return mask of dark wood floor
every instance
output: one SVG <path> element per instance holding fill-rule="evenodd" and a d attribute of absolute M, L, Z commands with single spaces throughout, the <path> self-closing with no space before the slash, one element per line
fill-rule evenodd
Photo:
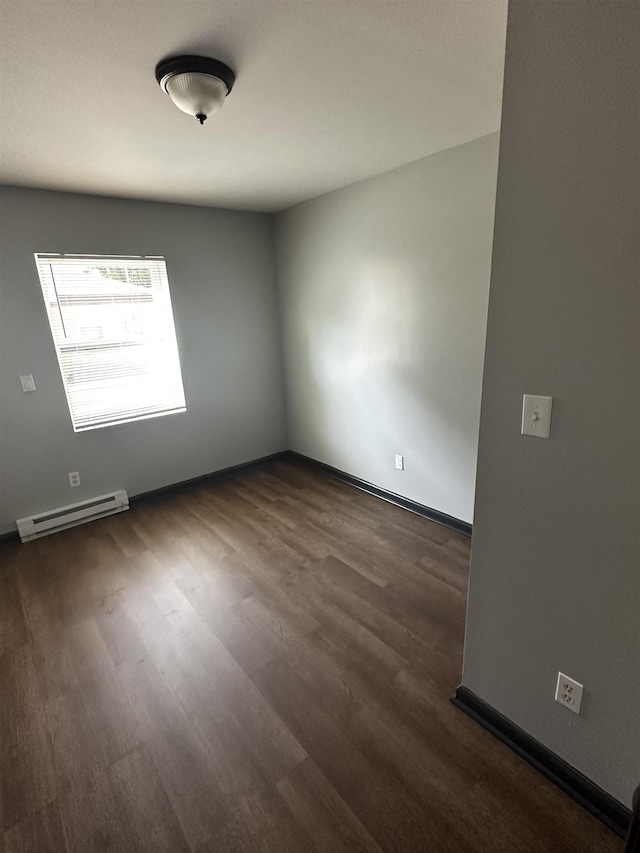
<path fill-rule="evenodd" d="M 277 461 L 240 476 L 138 506 L 131 511 L 29 543 L 0 548 L 0 730 L 2 754 L 0 853 L 90 853 L 94 851 L 305 853 L 485 851 L 492 853 L 620 853 L 622 842 L 448 702 L 460 678 L 469 542 L 466 538 L 359 491 L 299 462 Z"/>

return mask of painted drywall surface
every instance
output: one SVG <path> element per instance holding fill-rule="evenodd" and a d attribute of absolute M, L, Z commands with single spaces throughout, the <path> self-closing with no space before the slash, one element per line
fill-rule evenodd
<path fill-rule="evenodd" d="M 0 534 L 15 528 L 15 518 L 121 488 L 133 495 L 286 449 L 286 439 L 278 310 L 274 275 L 272 225 L 270 216 L 156 203 L 136 202 L 7 187 L 1 189 L 0 286 Z M 78 434 L 73 432 L 33 256 L 34 252 L 163 255 L 166 259 L 188 408 L 187 412 Z M 18 374 L 33 373 L 38 391 L 23 394 Z M 68 486 L 67 472 L 78 470 L 83 484 L 74 490 Z"/>
<path fill-rule="evenodd" d="M 498 137 L 495 133 L 297 206 L 276 216 L 277 271 L 281 306 L 290 445 L 292 449 L 467 522 L 472 520 L 482 368 L 497 165 Z M 395 470 L 395 453 L 405 455 L 405 471 Z"/>
<path fill-rule="evenodd" d="M 477 491 L 463 684 L 627 805 L 640 777 L 640 403 L 639 112 L 640 6 L 630 3 L 538 2 L 511 3 L 507 39 L 504 101 L 479 450 Z M 522 393 L 550 395 L 555 399 L 550 440 L 519 436 Z M 552 701 L 559 669 L 585 685 L 582 714 L 578 717 Z"/>

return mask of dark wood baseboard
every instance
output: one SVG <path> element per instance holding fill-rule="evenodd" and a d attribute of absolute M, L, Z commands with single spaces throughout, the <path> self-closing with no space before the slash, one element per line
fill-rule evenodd
<path fill-rule="evenodd" d="M 17 531 L 10 531 L 6 533 L 0 535 L 0 545 L 10 543 L 16 541 L 20 541 L 19 535 Z"/>
<path fill-rule="evenodd" d="M 281 458 L 295 458 L 320 468 L 335 477 L 375 496 L 449 528 L 470 538 L 473 525 L 389 491 L 348 473 L 294 451 L 286 450 L 233 466 L 146 492 L 128 496 L 130 506 L 159 497 L 183 491 L 206 482 L 228 478 L 244 471 L 248 471 L 262 464 Z M 19 541 L 17 530 L 0 535 L 0 545 L 4 542 Z"/>
<path fill-rule="evenodd" d="M 129 502 L 131 506 L 159 497 L 184 491 L 201 484 L 218 480 L 226 479 L 255 468 L 261 465 L 287 456 L 290 452 L 285 450 L 243 463 L 172 484 L 129 497 Z"/>
<path fill-rule="evenodd" d="M 224 479 L 234 476 L 242 472 L 250 470 L 262 464 L 287 456 L 290 451 L 281 451 L 266 456 L 233 466 L 169 485 L 153 490 L 129 496 L 129 502 L 131 506 L 159 497 L 183 491 L 206 482 Z M 20 541 L 18 531 L 12 531 L 0 535 L 0 544 L 16 541 Z"/>
<path fill-rule="evenodd" d="M 468 523 L 389 491 L 336 468 L 295 451 L 287 451 L 288 455 L 314 465 L 329 473 L 336 478 L 348 483 L 366 492 L 447 527 L 457 532 L 470 537 L 472 533 L 472 525 Z"/>
<path fill-rule="evenodd" d="M 465 687 L 460 686 L 451 702 L 497 738 L 622 838 L 627 835 L 632 812 L 621 803 L 565 761 L 508 719 Z"/>

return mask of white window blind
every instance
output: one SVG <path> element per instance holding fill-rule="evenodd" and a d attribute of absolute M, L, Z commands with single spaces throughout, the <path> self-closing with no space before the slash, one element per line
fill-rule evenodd
<path fill-rule="evenodd" d="M 186 407 L 165 262 L 161 257 L 95 257 L 35 254 L 36 263 L 75 432 L 184 411 Z"/>

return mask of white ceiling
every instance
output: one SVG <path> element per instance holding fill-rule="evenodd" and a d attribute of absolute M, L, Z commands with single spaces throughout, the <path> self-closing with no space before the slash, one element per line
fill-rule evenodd
<path fill-rule="evenodd" d="M 342 186 L 495 131 L 499 129 L 507 0 L 349 0 L 0 0 L 0 183 L 273 212 Z M 161 58 L 178 53 L 199 53 L 220 59 L 236 70 L 236 86 L 221 110 L 202 127 L 179 111 L 155 83 L 154 67 Z"/>

